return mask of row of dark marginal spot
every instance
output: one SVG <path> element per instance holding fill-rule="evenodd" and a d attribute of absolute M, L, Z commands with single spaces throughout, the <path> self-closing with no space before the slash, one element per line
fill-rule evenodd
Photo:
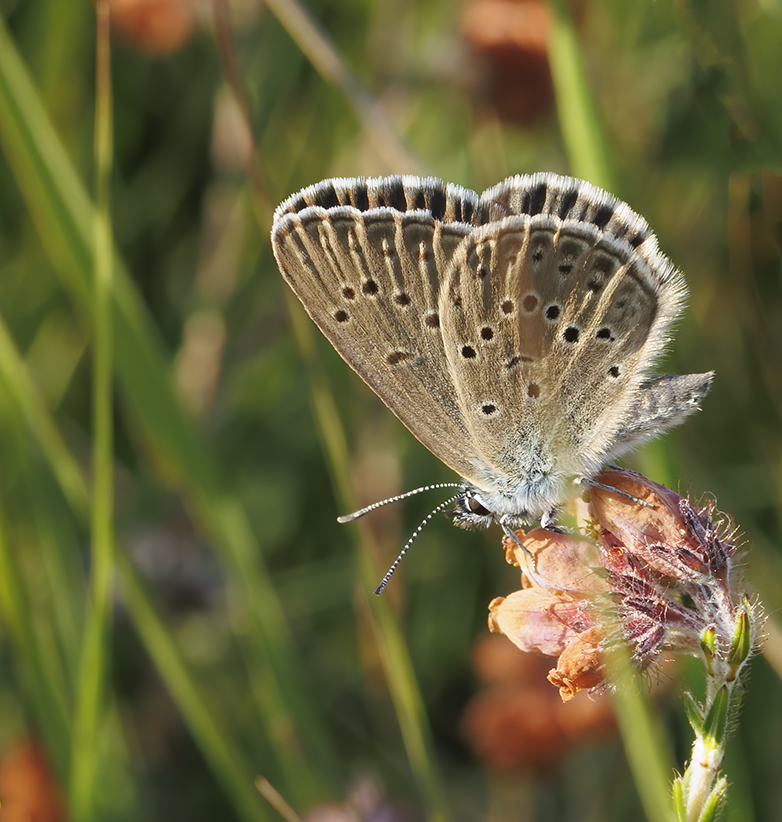
<path fill-rule="evenodd" d="M 414 357 L 414 353 L 400 350 L 396 350 L 389 353 L 386 357 L 386 362 L 390 365 L 396 365 Z M 520 362 L 533 362 L 532 358 L 516 355 L 510 359 L 506 365 L 508 371 Z M 462 356 L 466 359 L 474 359 L 478 354 L 472 346 L 463 345 L 461 351 Z M 528 396 L 537 399 L 540 395 L 540 386 L 534 383 L 530 383 L 527 390 Z M 481 407 L 484 414 L 491 415 L 498 409 L 492 404 L 486 404 Z M 618 366 L 611 366 L 607 373 L 614 378 L 618 377 L 620 373 Z M 578 329 L 570 328 L 566 330 L 575 332 L 574 340 L 578 338 Z"/>
<path fill-rule="evenodd" d="M 525 192 L 522 198 L 521 213 L 528 214 L 534 216 L 543 212 L 546 203 L 548 188 L 546 182 L 541 182 L 534 188 Z M 616 205 L 615 199 L 598 207 L 588 220 L 598 228 L 604 231 L 614 214 Z M 573 189 L 563 194 L 557 208 L 557 215 L 561 220 L 568 218 L 578 199 L 578 189 Z M 632 248 L 636 248 L 648 237 L 648 232 L 639 231 L 632 237 L 627 239 Z M 586 210 L 588 206 L 588 202 L 584 207 L 583 213 L 575 217 L 583 222 L 587 220 Z"/>
<path fill-rule="evenodd" d="M 358 181 L 346 194 L 347 203 L 363 213 L 373 208 L 391 208 L 402 213 L 410 211 L 403 181 L 398 177 L 389 177 L 382 188 L 378 189 L 370 202 L 368 186 L 365 181 Z M 429 212 L 435 220 L 442 221 L 446 215 L 449 203 L 445 188 L 441 184 L 415 190 L 411 209 Z M 292 210 L 297 213 L 310 206 L 318 206 L 325 209 L 337 208 L 342 205 L 333 182 L 328 180 L 319 184 L 309 201 L 303 196 L 299 196 L 292 204 Z M 471 223 L 474 215 L 474 205 L 471 201 L 457 197 L 452 202 L 454 213 L 453 217 L 456 222 Z"/>
<path fill-rule="evenodd" d="M 357 181 L 348 193 L 349 204 L 359 211 L 364 212 L 376 207 L 388 207 L 403 213 L 409 210 L 403 180 L 399 177 L 389 177 L 382 189 L 377 190 L 371 203 L 366 181 Z M 412 208 L 429 212 L 435 220 L 442 221 L 448 209 L 448 198 L 443 183 L 416 190 Z M 340 207 L 341 203 L 333 182 L 329 179 L 318 185 L 310 202 L 300 195 L 292 202 L 291 211 L 298 212 L 309 206 L 318 206 L 327 209 Z M 534 216 L 543 212 L 549 189 L 544 181 L 523 193 L 520 213 Z M 454 221 L 471 224 L 475 215 L 475 204 L 469 199 L 457 197 L 452 200 Z M 563 220 L 570 217 L 580 192 L 576 187 L 562 194 L 556 209 L 557 216 Z M 615 213 L 616 201 L 599 206 L 588 220 L 602 231 Z M 641 230 L 627 240 L 635 249 L 645 240 L 650 232 Z M 576 219 L 586 221 L 588 201 Z"/>

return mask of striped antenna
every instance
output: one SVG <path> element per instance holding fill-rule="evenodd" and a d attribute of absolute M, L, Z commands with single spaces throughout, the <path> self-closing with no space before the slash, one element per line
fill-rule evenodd
<path fill-rule="evenodd" d="M 416 489 L 374 503 L 366 507 L 349 514 L 338 517 L 337 522 L 342 523 L 351 522 L 382 506 L 399 501 L 423 492 L 443 488 L 463 488 L 462 484 L 458 483 L 440 483 L 420 487 Z"/>
<path fill-rule="evenodd" d="M 454 502 L 459 498 L 461 494 L 457 494 L 437 506 L 433 511 L 429 513 L 416 529 L 410 537 L 400 553 L 374 591 L 375 595 L 380 595 L 387 585 L 390 579 L 403 557 L 422 530 L 435 515 Z M 453 484 L 448 484 L 454 486 L 462 488 L 462 485 Z"/>

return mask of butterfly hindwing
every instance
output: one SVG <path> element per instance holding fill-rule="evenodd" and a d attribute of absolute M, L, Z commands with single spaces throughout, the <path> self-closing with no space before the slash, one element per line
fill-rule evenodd
<path fill-rule="evenodd" d="M 635 405 L 642 381 L 659 356 L 669 326 L 681 307 L 681 289 L 666 258 L 658 254 L 651 265 L 629 242 L 606 235 L 595 223 L 575 221 L 546 213 L 521 214 L 477 228 L 463 241 L 452 264 L 441 303 L 445 349 L 464 416 L 481 459 L 505 475 L 523 476 L 532 464 L 547 470 L 556 463 L 565 474 L 591 474 L 610 450 L 612 441 Z M 519 202 L 534 203 L 534 197 L 515 196 Z M 634 236 L 641 236 L 640 226 L 634 226 Z M 581 195 L 573 194 L 570 199 L 577 204 Z M 552 200 L 555 211 L 562 198 Z"/>

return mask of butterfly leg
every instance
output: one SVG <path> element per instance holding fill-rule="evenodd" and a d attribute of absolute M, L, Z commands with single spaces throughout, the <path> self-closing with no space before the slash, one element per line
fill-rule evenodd
<path fill-rule="evenodd" d="M 569 529 L 556 523 L 558 517 L 559 511 L 557 508 L 552 508 L 541 517 L 540 523 L 541 527 L 556 533 L 569 533 Z"/>
<path fill-rule="evenodd" d="M 536 562 L 534 555 L 530 552 L 520 539 L 513 528 L 512 529 L 504 517 L 500 517 L 499 522 L 506 536 L 525 553 L 531 562 L 534 570 Z"/>
<path fill-rule="evenodd" d="M 654 505 L 646 501 L 632 495 L 627 492 L 612 486 L 601 483 L 594 480 L 588 480 L 587 483 L 590 486 L 596 487 L 615 494 L 643 507 L 650 508 L 654 508 Z"/>
<path fill-rule="evenodd" d="M 522 565 L 522 570 L 527 577 L 536 585 L 541 588 L 554 590 L 557 587 L 555 583 L 539 573 L 536 558 L 522 542 L 514 530 L 507 522 L 505 517 L 499 518 L 499 523 L 510 540 L 523 551 L 529 561 L 527 566 Z"/>

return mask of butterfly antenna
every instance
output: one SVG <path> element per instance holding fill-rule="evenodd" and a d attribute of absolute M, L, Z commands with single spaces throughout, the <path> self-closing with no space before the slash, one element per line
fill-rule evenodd
<path fill-rule="evenodd" d="M 402 500 L 425 491 L 453 487 L 460 488 L 463 486 L 459 483 L 441 483 L 423 486 L 418 488 L 374 503 L 350 514 L 341 516 L 336 519 L 340 523 L 344 523 L 351 522 L 382 506 Z"/>
<path fill-rule="evenodd" d="M 460 495 L 458 494 L 441 503 L 432 511 L 428 514 L 415 530 L 395 560 L 390 567 L 378 586 L 375 588 L 374 593 L 379 596 L 382 593 L 403 557 L 423 529 L 434 516 L 448 506 L 456 501 Z M 459 484 L 457 487 L 462 488 Z"/>

